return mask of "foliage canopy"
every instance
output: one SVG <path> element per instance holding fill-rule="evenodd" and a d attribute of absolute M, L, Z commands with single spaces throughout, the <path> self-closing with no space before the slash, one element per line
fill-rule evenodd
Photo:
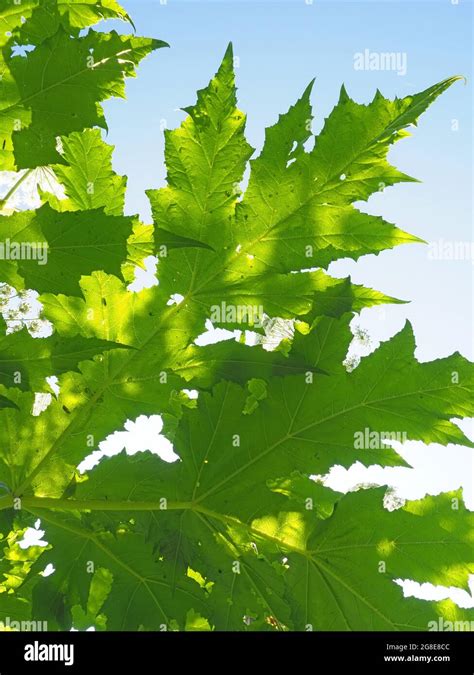
<path fill-rule="evenodd" d="M 0 280 L 19 290 L 34 289 L 55 332 L 50 337 L 32 337 L 26 329 L 7 333 L 3 324 L 0 342 L 0 529 L 1 535 L 0 618 L 47 620 L 51 630 L 90 627 L 113 630 L 425 630 L 432 619 L 464 620 L 470 614 L 449 601 L 431 602 L 405 597 L 395 578 L 467 588 L 468 575 L 473 572 L 473 519 L 458 493 L 430 496 L 390 511 L 384 507 L 385 488 L 361 489 L 343 496 L 309 477 L 326 474 L 333 465 L 405 465 L 390 443 L 360 450 L 354 443 L 356 433 L 393 431 L 427 443 L 473 445 L 452 420 L 474 415 L 473 366 L 458 353 L 429 363 L 418 363 L 410 324 L 349 372 L 344 362 L 352 336 L 350 322 L 363 308 L 400 301 L 325 272 L 332 261 L 372 254 L 420 239 L 353 205 L 385 187 L 413 179 L 390 165 L 386 154 L 436 98 L 458 78 L 449 78 L 413 96 L 388 101 L 379 91 L 367 106 L 353 102 L 343 87 L 338 102 L 315 139 L 311 130 L 311 83 L 299 100 L 266 131 L 264 147 L 257 157 L 245 137 L 245 115 L 237 107 L 231 46 L 209 85 L 200 91 L 179 129 L 165 131 L 167 186 L 148 192 L 153 214 L 153 227 L 123 213 L 126 179 L 112 170 L 112 151 L 99 132 L 106 127 L 101 102 L 112 96 L 124 96 L 124 83 L 141 60 L 165 42 L 89 28 L 104 17 L 132 21 L 114 0 L 1 0 L 0 169 L 18 172 L 19 182 L 42 166 L 54 174 L 66 197 L 43 190 L 39 209 L 9 213 L 6 198 L 1 204 L 0 241 L 45 243 L 49 260 L 43 267 L 34 259 L 0 259 Z M 130 456 L 123 452 L 81 475 L 76 466 L 109 434 L 141 414 L 160 414 L 180 461 L 168 464 L 149 451 Z M 255 331 L 263 337 L 253 345 L 232 339 L 205 346 L 194 344 L 215 308 L 222 312 L 213 327 Z M 136 267 L 149 253 L 158 256 L 157 285 L 134 293 L 128 288 Z M 49 546 L 21 549 L 19 541 L 39 517 Z M 289 322 L 289 336 L 269 350 L 264 329 L 273 319 Z M 34 408 L 38 392 L 51 393 L 49 405 L 40 413 Z M 250 162 L 249 182 L 243 195 L 239 187 Z M 58 378 L 59 394 L 45 380 L 54 374 Z M 50 562 L 56 571 L 45 578 L 41 573 Z"/>

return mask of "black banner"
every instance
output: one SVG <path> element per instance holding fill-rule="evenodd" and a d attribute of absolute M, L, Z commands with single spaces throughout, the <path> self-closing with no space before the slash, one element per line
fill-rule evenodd
<path fill-rule="evenodd" d="M 366 668 L 375 673 L 452 673 L 456 675 L 473 675 L 473 634 L 468 632 L 433 633 L 256 633 L 180 632 L 132 633 L 65 632 L 52 633 L 0 632 L 0 675 L 9 675 L 33 673 L 90 673 L 112 668 L 115 672 L 156 673 L 167 668 L 170 660 L 180 672 L 187 662 L 194 667 L 211 665 L 223 671 L 230 667 L 253 671 L 260 664 L 266 668 L 291 666 L 292 670 L 310 667 L 316 673 L 324 663 L 324 672 L 349 672 Z"/>

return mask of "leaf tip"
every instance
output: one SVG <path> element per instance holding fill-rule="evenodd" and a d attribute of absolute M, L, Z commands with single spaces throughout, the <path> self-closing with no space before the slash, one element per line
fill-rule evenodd
<path fill-rule="evenodd" d="M 344 84 L 341 85 L 341 86 L 339 98 L 339 104 L 345 103 L 350 100 L 350 98 L 348 94 Z"/>
<path fill-rule="evenodd" d="M 168 48 L 171 46 L 168 42 L 157 39 L 152 39 L 152 49 Z"/>
<path fill-rule="evenodd" d="M 309 98 L 312 92 L 316 78 L 314 77 L 308 84 L 303 94 L 303 98 Z"/>
<path fill-rule="evenodd" d="M 232 64 L 233 62 L 234 55 L 233 44 L 232 42 L 229 42 L 226 49 L 223 59 L 223 64 L 228 64 L 228 63 Z"/>

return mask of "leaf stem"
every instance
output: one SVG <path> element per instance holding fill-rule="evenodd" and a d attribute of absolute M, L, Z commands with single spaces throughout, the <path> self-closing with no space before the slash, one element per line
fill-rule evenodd
<path fill-rule="evenodd" d="M 13 195 L 25 180 L 31 175 L 34 170 L 35 169 L 31 168 L 24 171 L 20 177 L 13 185 L 7 193 L 3 199 L 0 199 L 0 210 L 4 208 L 8 201 Z"/>
<path fill-rule="evenodd" d="M 162 502 L 158 501 L 103 500 L 81 500 L 48 498 L 29 496 L 20 497 L 22 509 L 47 509 L 73 511 L 150 511 L 183 510 L 192 508 L 192 502 L 174 502 L 168 501 L 165 509 Z M 14 504 L 15 495 L 6 495 L 0 499 L 0 510 L 13 508 Z"/>
<path fill-rule="evenodd" d="M 243 527 L 249 534 L 263 538 L 277 545 L 307 557 L 317 552 L 306 550 L 288 542 L 284 542 L 268 533 L 240 520 L 235 517 L 213 511 L 195 502 L 168 501 L 165 509 L 160 501 L 101 500 L 80 500 L 48 498 L 29 496 L 21 497 L 21 509 L 30 510 L 41 517 L 37 511 L 43 509 L 65 511 L 151 511 L 188 510 L 220 522 L 231 527 Z M 0 499 L 0 510 L 4 509 L 13 508 L 14 495 L 6 495 Z"/>

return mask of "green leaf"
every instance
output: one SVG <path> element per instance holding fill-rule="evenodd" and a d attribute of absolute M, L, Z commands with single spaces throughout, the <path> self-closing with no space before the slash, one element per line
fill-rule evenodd
<path fill-rule="evenodd" d="M 41 558 L 41 566 L 53 561 L 57 570 L 53 576 L 47 579 L 50 596 L 54 596 L 62 586 L 68 600 L 74 597 L 80 600 L 83 607 L 91 606 L 94 596 L 94 579 L 88 571 L 88 562 L 94 560 L 94 567 L 107 569 L 112 582 L 112 593 L 105 598 L 101 609 L 107 617 L 107 630 L 157 630 L 170 628 L 174 619 L 182 629 L 186 621 L 186 606 L 190 604 L 199 611 L 205 612 L 205 594 L 194 580 L 185 576 L 174 586 L 172 580 L 172 565 L 153 556 L 151 546 L 145 542 L 141 536 L 132 533 L 118 532 L 115 537 L 109 533 L 98 533 L 91 535 L 88 526 L 84 527 L 78 518 L 44 515 L 43 518 L 55 555 L 47 551 Z"/>
<path fill-rule="evenodd" d="M 106 127 L 100 102 L 112 96 L 124 97 L 124 78 L 133 76 L 135 67 L 146 55 L 156 49 L 167 45 L 163 42 L 145 38 L 121 36 L 114 32 L 105 34 L 90 31 L 84 36 L 73 39 L 60 27 L 57 32 L 25 56 L 13 56 L 8 61 L 8 69 L 0 82 L 1 103 L 0 108 L 0 135 L 4 139 L 0 156 L 0 169 L 5 170 L 27 168 L 58 162 L 60 157 L 56 150 L 56 137 L 94 126 Z"/>
<path fill-rule="evenodd" d="M 33 338 L 24 327 L 20 332 L 0 336 L 0 384 L 8 388 L 16 386 L 23 390 L 44 391 L 47 386 L 45 381 L 46 377 L 76 370 L 80 362 L 87 360 L 102 352 L 115 347 L 125 347 L 123 345 L 93 338 L 84 338 L 79 336 L 65 340 L 56 335 L 44 338 Z"/>
<path fill-rule="evenodd" d="M 373 216 L 359 212 L 350 203 L 368 196 L 361 190 L 346 198 L 346 189 L 340 175 L 330 194 L 326 194 L 327 177 L 321 175 L 319 138 L 312 151 L 306 152 L 304 143 L 310 138 L 311 109 L 309 104 L 310 86 L 299 101 L 268 130 L 262 154 L 252 161 L 249 185 L 242 199 L 229 185 L 238 186 L 243 174 L 243 160 L 251 154 L 242 137 L 245 119 L 235 106 L 235 88 L 228 50 L 220 69 L 207 88 L 199 92 L 197 105 L 186 109 L 189 115 L 178 130 L 166 133 L 166 156 L 169 174 L 167 188 L 149 192 L 157 235 L 157 249 L 160 256 L 159 278 L 163 288 L 210 312 L 224 298 L 235 306 L 252 306 L 269 315 L 289 318 L 307 313 L 322 273 L 306 272 L 296 275 L 291 272 L 329 265 L 331 261 L 346 257 L 357 259 L 363 254 L 376 253 L 399 244 L 422 241 Z M 386 127 L 401 128 L 413 122 L 437 95 L 456 80 L 452 78 L 428 91 L 389 106 L 389 115 L 384 118 Z M 367 154 L 373 151 L 375 165 L 380 166 L 380 157 L 388 148 L 378 124 L 375 138 L 361 138 Z M 198 249 L 191 241 L 188 247 L 167 250 L 166 243 L 172 234 L 208 244 L 213 250 Z M 350 142 L 338 144 L 337 153 L 351 157 L 352 149 Z M 378 99 L 369 106 L 371 119 L 379 115 L 381 103 Z M 340 101 L 334 114 L 338 116 L 347 102 Z M 223 225 L 217 229 L 214 223 L 218 217 Z M 364 165 L 369 167 L 369 160 L 364 156 Z M 228 157 L 224 166 L 221 156 Z M 162 256 L 160 246 L 166 250 Z"/>
<path fill-rule="evenodd" d="M 105 630 L 106 624 L 106 618 L 104 614 L 99 614 L 104 602 L 109 594 L 113 583 L 113 577 L 109 570 L 105 568 L 99 568 L 94 573 L 90 586 L 86 610 L 83 609 L 81 605 L 77 605 L 73 606 L 71 612 L 74 625 L 78 630 L 86 630 L 94 625 Z"/>
<path fill-rule="evenodd" d="M 36 211 L 26 211 L 7 216 L 0 216 L 0 232 L 4 242 L 4 260 L 0 260 L 0 273 L 4 280 L 13 284 L 16 280 L 12 278 L 11 261 L 17 260 L 18 273 L 24 280 L 26 287 L 42 292 L 57 292 L 62 290 L 71 295 L 78 295 L 80 291 L 78 283 L 82 275 L 99 269 L 120 275 L 122 263 L 127 256 L 127 238 L 132 232 L 132 226 L 137 223 L 133 218 L 107 215 L 102 209 L 83 212 L 57 212 L 46 204 Z"/>
<path fill-rule="evenodd" d="M 0 395 L 0 409 L 5 408 L 16 408 L 16 405 L 11 400 L 6 397 L 2 395 Z"/>
<path fill-rule="evenodd" d="M 447 620 L 464 620 L 470 613 L 459 610 L 452 602 L 430 603 L 404 599 L 401 588 L 392 582 L 399 578 L 442 585 L 467 586 L 467 575 L 474 570 L 472 555 L 472 516 L 460 504 L 460 493 L 452 493 L 409 503 L 395 512 L 386 511 L 382 504 L 384 489 L 373 489 L 350 494 L 344 497 L 293 473 L 289 479 L 268 481 L 271 490 L 290 499 L 287 506 L 283 498 L 272 500 L 261 486 L 247 516 L 238 518 L 232 513 L 248 506 L 250 494 L 238 497 L 228 488 L 218 499 L 203 499 L 198 488 L 187 503 L 180 501 L 191 467 L 167 466 L 149 454 L 130 459 L 123 455 L 101 463 L 87 482 L 78 485 L 77 498 L 93 508 L 100 508 L 92 498 L 100 498 L 109 512 L 111 500 L 119 500 L 116 507 L 126 512 L 129 484 L 137 485 L 129 513 L 146 529 L 146 514 L 153 515 L 153 536 L 162 555 L 173 555 L 183 576 L 188 564 L 200 565 L 212 587 L 210 595 L 210 620 L 219 629 L 243 629 L 242 618 L 246 613 L 263 622 L 273 616 L 277 626 L 303 630 L 428 630 L 430 622 L 443 615 Z M 207 453 L 208 465 L 201 468 L 199 478 L 216 471 L 212 454 Z M 235 616 L 222 612 L 224 605 L 237 603 Z M 172 471 L 178 476 L 174 488 L 170 491 Z M 237 561 L 241 563 L 240 572 L 231 572 Z M 168 500 L 165 508 L 162 501 L 167 493 Z M 184 510 L 178 519 L 175 509 Z M 261 598 L 262 582 L 267 584 Z M 182 577 L 176 572 L 177 584 Z"/>
<path fill-rule="evenodd" d="M 93 25 L 103 19 L 121 19 L 131 22 L 130 18 L 123 8 L 114 0 L 22 0 L 18 3 L 13 0 L 3 0 L 0 6 L 0 46 L 13 41 L 23 44 L 38 44 L 55 33 L 60 25 L 65 29 L 77 31 L 88 26 Z"/>
<path fill-rule="evenodd" d="M 342 87 L 339 102 L 327 119 L 313 151 L 311 165 L 317 185 L 318 202 L 322 198 L 330 203 L 343 205 L 359 199 L 366 199 L 375 192 L 399 182 L 415 180 L 388 164 L 386 157 L 389 149 L 392 144 L 409 135 L 406 128 L 417 124 L 418 119 L 435 100 L 455 82 L 461 77 L 450 77 L 419 93 L 407 96 L 401 99 L 388 100 L 378 91 L 369 105 L 356 104 L 347 94 L 346 89 Z M 331 153 L 331 163 L 328 162 L 328 152 Z"/>
<path fill-rule="evenodd" d="M 327 267 L 330 262 L 339 258 L 350 257 L 356 260 L 362 255 L 381 251 L 403 243 L 422 241 L 386 222 L 382 218 L 362 213 L 348 204 L 364 196 L 354 190 L 352 199 L 341 201 L 339 195 L 345 191 L 347 167 L 342 165 L 331 194 L 326 191 L 327 176 L 322 176 L 319 170 L 318 157 L 325 152 L 325 169 L 328 165 L 328 157 L 334 158 L 334 152 L 322 150 L 321 145 L 325 139 L 326 128 L 319 137 L 312 152 L 306 153 L 303 145 L 311 136 L 310 126 L 312 115 L 310 103 L 311 84 L 301 98 L 274 126 L 267 129 L 264 147 L 259 157 L 251 162 L 251 171 L 248 189 L 237 209 L 237 228 L 243 232 L 246 240 L 252 241 L 251 253 L 258 262 L 258 267 L 262 272 L 271 267 L 283 272 L 315 266 Z M 337 135 L 337 153 L 344 159 L 353 151 L 352 126 L 348 137 Z M 338 106 L 333 114 L 337 114 Z"/>
<path fill-rule="evenodd" d="M 165 44 L 153 40 L 80 30 L 102 18 L 128 18 L 114 1 L 25 2 L 25 23 L 10 11 L 2 13 L 11 34 L 3 45 L 0 116 L 2 169 L 52 165 L 67 198 L 43 193 L 43 207 L 0 218 L 0 277 L 12 286 L 39 290 L 42 314 L 56 329 L 52 337 L 34 339 L 24 330 L 0 339 L 0 531 L 5 540 L 0 557 L 0 600 L 13 616 L 44 616 L 54 631 L 92 625 L 101 630 L 425 630 L 439 617 L 460 621 L 471 615 L 450 601 L 430 602 L 404 597 L 398 578 L 464 588 L 473 569 L 472 519 L 457 492 L 428 498 L 391 511 L 383 507 L 383 488 L 341 495 L 327 488 L 322 477 L 334 466 L 404 466 L 396 441 L 416 440 L 427 444 L 474 446 L 454 421 L 474 416 L 474 366 L 458 353 L 424 364 L 415 359 L 415 340 L 409 324 L 348 372 L 345 362 L 352 339 L 351 320 L 363 309 L 400 300 L 322 271 L 336 260 L 373 254 L 420 239 L 353 205 L 386 186 L 411 179 L 387 163 L 387 150 L 457 78 L 450 78 L 421 93 L 390 101 L 378 93 L 369 105 L 356 104 L 344 91 L 317 138 L 311 133 L 311 84 L 298 101 L 267 130 L 261 154 L 250 161 L 248 186 L 243 195 L 240 187 L 253 151 L 245 137 L 245 115 L 238 109 L 231 48 L 178 129 L 165 132 L 166 187 L 149 191 L 154 225 L 123 216 L 125 178 L 113 172 L 110 146 L 103 143 L 99 128 L 106 128 L 101 101 L 124 94 L 124 80 L 146 54 Z M 77 466 L 111 434 L 143 415 L 162 415 L 162 440 L 180 459 L 166 463 L 150 452 L 105 458 L 84 475 Z M 134 270 L 152 252 L 158 257 L 156 284 L 133 293 Z M 17 537 L 40 518 L 49 545 L 41 550 L 20 549 Z M 215 327 L 239 330 L 238 339 L 203 346 L 202 335 L 210 323 Z M 39 410 L 38 396 L 48 375 L 56 375 L 59 389 Z M 48 265 L 31 253 L 34 242 L 44 244 Z M 15 46 L 35 45 L 23 55 L 12 56 Z M 54 563 L 55 573 L 45 578 L 39 572 Z"/>
<path fill-rule="evenodd" d="M 99 129 L 87 129 L 82 132 L 75 132 L 67 137 L 62 137 L 61 141 L 63 150 L 62 157 L 67 165 L 55 165 L 54 170 L 56 175 L 63 186 L 68 199 L 64 200 L 55 199 L 52 195 L 47 196 L 49 201 L 56 210 L 91 210 L 103 208 L 105 212 L 111 215 L 122 215 L 125 197 L 126 177 L 116 175 L 112 169 L 112 154 L 114 147 L 103 143 Z"/>
<path fill-rule="evenodd" d="M 461 512 L 452 511 L 451 501 L 461 496 L 450 493 L 408 504 L 402 509 L 390 513 L 382 507 L 383 488 L 346 495 L 337 503 L 333 516 L 323 520 L 308 522 L 297 541 L 288 535 L 288 520 L 294 519 L 298 514 L 284 513 L 277 519 L 268 518 L 254 523 L 254 528 L 261 529 L 265 537 L 284 539 L 288 548 L 288 593 L 286 598 L 292 606 L 292 617 L 298 630 L 349 630 L 428 631 L 430 621 L 437 621 L 439 616 L 452 620 L 467 620 L 473 611 L 459 609 L 452 601 L 428 602 L 404 598 L 401 588 L 392 582 L 399 578 L 444 585 L 466 585 L 467 572 L 472 569 L 472 537 L 467 527 L 473 516 L 461 508 Z M 430 514 L 428 523 L 420 513 Z M 464 563 L 462 573 L 459 566 L 461 559 Z"/>
<path fill-rule="evenodd" d="M 184 109 L 189 115 L 178 130 L 165 131 L 165 155 L 168 171 L 166 188 L 149 192 L 155 224 L 176 235 L 196 240 L 213 248 L 221 247 L 224 240 L 233 241 L 234 235 L 230 223 L 235 207 L 236 188 L 242 179 L 246 163 L 253 150 L 244 138 L 245 116 L 236 106 L 236 93 L 234 81 L 232 46 L 229 46 L 219 69 L 207 88 L 200 90 L 196 104 Z"/>

